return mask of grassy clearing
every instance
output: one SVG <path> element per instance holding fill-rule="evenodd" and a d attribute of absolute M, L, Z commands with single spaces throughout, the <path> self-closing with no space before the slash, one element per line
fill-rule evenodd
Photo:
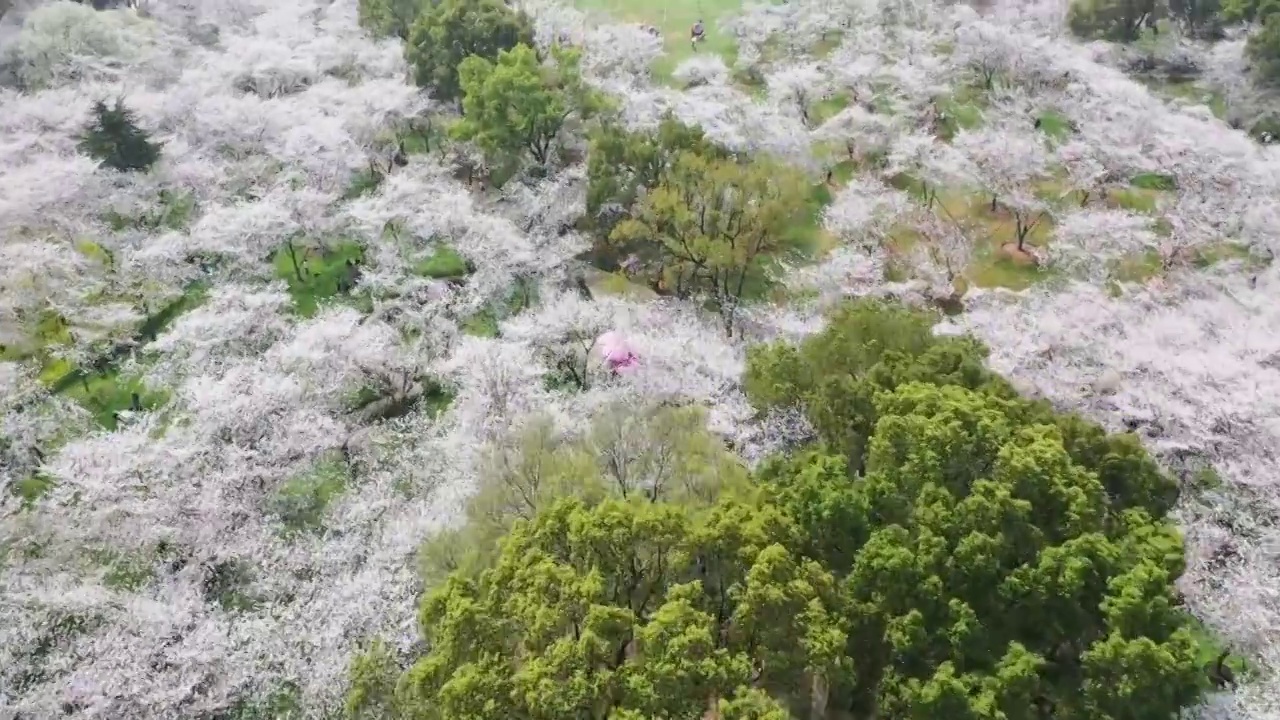
<path fill-rule="evenodd" d="M 1197 664 L 1205 668 L 1211 668 L 1226 647 L 1223 641 L 1212 631 L 1197 620 L 1192 623 L 1192 632 L 1197 648 Z M 1247 659 L 1238 655 L 1231 654 L 1226 657 L 1224 664 L 1232 669 L 1237 679 L 1241 679 L 1251 673 L 1252 669 Z"/>
<path fill-rule="evenodd" d="M 1001 248 L 1016 241 L 1016 222 L 1012 215 L 1001 206 L 992 212 L 988 195 L 956 190 L 944 190 L 937 193 L 938 212 L 960 224 L 973 247 L 971 262 L 963 273 L 967 282 L 977 287 L 990 288 L 1001 287 L 1016 290 L 1022 290 L 1051 277 L 1053 273 L 1034 264 L 1010 256 Z M 910 258 L 916 247 L 923 239 L 913 228 L 901 226 L 890 231 L 887 249 L 890 258 L 886 266 L 886 280 L 903 282 L 911 276 Z M 1052 235 L 1054 221 L 1046 214 L 1027 235 L 1025 245 L 1030 252 L 1046 247 Z M 918 187 L 918 182 L 908 178 L 898 178 L 895 184 L 901 187 Z"/>
<path fill-rule="evenodd" d="M 0 348 L 0 359 L 36 363 L 40 368 L 38 379 L 54 393 L 70 397 L 89 411 L 99 426 L 109 430 L 118 428 L 119 413 L 126 411 L 148 411 L 156 409 L 168 400 L 167 394 L 147 387 L 137 375 L 121 374 L 118 365 L 123 356 L 119 348 L 113 348 L 89 367 L 78 367 L 58 355 L 60 350 L 74 345 L 73 326 L 64 318 L 52 310 L 38 314 L 25 329 L 25 336 L 21 345 L 16 344 Z M 138 344 L 149 342 L 165 329 L 176 317 L 200 304 L 206 296 L 204 284 L 196 283 L 188 287 L 183 295 L 146 317 L 133 334 L 133 341 Z M 34 493 L 41 485 L 41 481 L 32 478 L 30 488 Z M 28 490 L 22 490 L 19 494 L 28 500 Z"/>
<path fill-rule="evenodd" d="M 1250 254 L 1248 247 L 1242 243 L 1226 241 L 1191 249 L 1186 257 L 1185 263 L 1196 269 L 1203 270 L 1211 268 L 1223 263 L 1235 261 L 1241 262 L 1246 270 L 1259 270 L 1266 266 L 1266 262 Z M 1109 265 L 1109 278 L 1118 283 L 1143 284 L 1165 273 L 1161 255 L 1155 250 L 1148 250 L 1111 261 Z M 1115 287 L 1112 294 L 1122 292 L 1121 288 Z"/>
<path fill-rule="evenodd" d="M 832 188 L 823 182 L 812 185 L 807 203 L 797 222 L 789 228 L 784 238 L 786 246 L 795 247 L 803 258 L 814 261 L 819 260 L 837 247 L 839 241 L 823 227 L 822 219 L 824 210 L 833 200 Z"/>
<path fill-rule="evenodd" d="M 644 285 L 633 281 L 620 272 L 606 272 L 592 268 L 586 274 L 586 282 L 589 289 L 594 296 L 617 296 L 640 301 L 656 299 L 659 295 L 650 288 Z"/>
<path fill-rule="evenodd" d="M 1186 80 L 1173 80 L 1148 77 L 1138 77 L 1137 79 L 1157 96 L 1173 100 L 1180 100 L 1208 107 L 1214 116 L 1224 121 L 1228 114 L 1228 108 L 1225 96 L 1218 91 L 1207 87 L 1198 82 Z"/>
<path fill-rule="evenodd" d="M 1060 143 L 1065 141 L 1073 132 L 1069 119 L 1055 110 L 1046 110 L 1039 115 L 1036 120 L 1036 127 L 1043 134 L 1048 137 L 1051 143 Z"/>
<path fill-rule="evenodd" d="M 276 278 L 285 280 L 297 314 L 305 318 L 313 317 L 323 303 L 335 297 L 348 295 L 354 287 L 361 266 L 364 261 L 364 247 L 353 241 L 341 242 L 331 247 L 318 247 L 298 242 L 290 241 L 273 255 L 272 260 Z"/>
<path fill-rule="evenodd" d="M 534 281 L 519 277 L 504 297 L 490 303 L 487 307 L 464 320 L 461 327 L 463 332 L 475 336 L 497 338 L 500 334 L 499 322 L 514 316 L 537 303 L 538 299 L 538 287 Z"/>
<path fill-rule="evenodd" d="M 384 180 L 384 174 L 371 166 L 356 172 L 350 180 L 342 196 L 343 200 L 352 200 L 372 193 L 378 189 Z"/>
<path fill-rule="evenodd" d="M 949 141 L 962 130 L 972 130 L 981 126 L 985 119 L 984 110 L 988 105 L 988 97 L 985 88 L 973 85 L 965 85 L 957 88 L 949 95 L 938 101 L 937 108 L 939 112 L 938 135 L 941 140 Z"/>
<path fill-rule="evenodd" d="M 280 519 L 284 526 L 285 535 L 290 536 L 306 532 L 319 532 L 323 530 L 324 515 L 331 502 L 345 490 L 350 478 L 349 468 L 340 454 L 335 452 L 323 456 L 308 470 L 285 481 L 278 489 L 270 504 L 270 511 Z"/>
<path fill-rule="evenodd" d="M 714 53 L 724 58 L 727 64 L 732 65 L 737 55 L 736 39 L 720 23 L 721 19 L 740 11 L 742 0 L 575 0 L 574 4 L 580 10 L 603 13 L 618 21 L 650 24 L 662 32 L 666 54 L 655 62 L 653 71 L 659 78 L 668 78 L 679 63 L 697 53 Z M 690 30 L 698 19 L 703 20 L 707 38 L 694 50 L 690 42 Z"/>
<path fill-rule="evenodd" d="M 416 264 L 413 270 L 418 276 L 436 279 L 457 279 L 462 278 L 474 272 L 474 267 L 455 249 L 447 245 L 441 245 L 434 250 L 433 254 Z"/>
<path fill-rule="evenodd" d="M 819 125 L 833 117 L 849 106 L 853 99 L 852 93 L 841 91 L 832 94 L 813 103 L 808 110 L 810 121 L 815 126 Z"/>

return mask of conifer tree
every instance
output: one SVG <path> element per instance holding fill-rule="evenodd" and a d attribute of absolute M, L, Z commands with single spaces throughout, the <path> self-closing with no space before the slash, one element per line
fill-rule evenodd
<path fill-rule="evenodd" d="M 135 115 L 117 99 L 110 108 L 102 101 L 96 102 L 93 109 L 93 118 L 80 138 L 79 149 L 100 161 L 101 165 L 122 171 L 147 171 L 158 161 L 161 151 L 161 143 L 151 142 L 149 134 L 137 124 Z"/>

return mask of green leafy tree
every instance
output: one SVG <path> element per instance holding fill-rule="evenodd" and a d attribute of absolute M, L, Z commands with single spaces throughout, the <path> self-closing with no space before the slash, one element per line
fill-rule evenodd
<path fill-rule="evenodd" d="M 495 63 L 475 54 L 463 61 L 457 70 L 463 91 L 463 117 L 452 129 L 457 139 L 474 141 L 489 158 L 507 162 L 527 153 L 538 164 L 548 164 L 563 129 L 573 114 L 585 120 L 597 109 L 597 98 L 582 81 L 579 65 L 581 55 L 575 50 L 552 49 L 552 62 L 542 63 L 533 49 L 525 44 L 499 53 Z"/>
<path fill-rule="evenodd" d="M 488 717 L 539 718 L 663 718 L 697 720 L 716 707 L 737 718 L 785 718 L 784 705 L 808 705 L 847 661 L 838 590 L 833 577 L 815 562 L 798 558 L 786 549 L 793 528 L 770 507 L 727 500 L 704 510 L 638 499 L 611 499 L 592 505 L 577 499 L 559 499 L 530 521 L 519 521 L 502 543 L 497 563 L 477 578 L 455 575 L 423 601 L 419 621 L 431 649 L 399 679 L 397 704 L 406 717 L 436 720 Z"/>
<path fill-rule="evenodd" d="M 610 242 L 634 252 L 641 262 L 629 269 L 660 289 L 680 297 L 707 295 L 721 315 L 726 331 L 731 332 L 742 300 L 770 285 L 770 262 L 799 249 L 788 230 L 803 221 L 809 189 L 805 177 L 796 170 L 762 158 L 746 164 L 684 150 L 670 160 L 656 187 L 646 192 L 634 208 L 632 217 L 619 223 L 610 234 Z"/>
<path fill-rule="evenodd" d="M 1119 42 L 1133 42 L 1140 38 L 1144 25 L 1153 27 L 1161 6 L 1154 0 L 1074 0 L 1070 6 L 1068 24 L 1073 33 L 1080 37 L 1104 39 Z"/>
<path fill-rule="evenodd" d="M 595 216 L 604 206 L 615 205 L 625 211 L 630 210 L 642 193 L 655 187 L 680 152 L 690 152 L 706 157 L 727 158 L 727 153 L 707 139 L 699 126 L 688 126 L 668 114 L 652 132 L 632 132 L 614 122 L 603 123 L 590 137 L 587 173 L 588 178 L 587 201 L 588 214 Z"/>
<path fill-rule="evenodd" d="M 1226 18 L 1224 16 L 1224 4 L 1219 0 L 1169 0 L 1168 7 L 1170 16 L 1181 24 L 1193 36 L 1208 39 L 1221 39 Z M 1277 0 L 1266 0 L 1271 3 Z M 1237 0 L 1226 0 L 1232 2 Z"/>
<path fill-rule="evenodd" d="M 92 119 L 80 137 L 79 148 L 105 166 L 121 171 L 147 171 L 160 159 L 162 144 L 151 141 L 148 133 L 139 126 L 133 111 L 124 106 L 122 101 L 117 99 L 110 107 L 101 101 L 95 102 L 92 112 Z"/>
<path fill-rule="evenodd" d="M 697 413 L 627 426 L 622 409 L 578 439 L 558 442 L 549 431 L 521 446 L 516 480 L 492 480 L 470 514 L 472 522 L 490 523 L 495 551 L 486 561 L 456 568 L 422 601 L 419 618 L 427 650 L 403 672 L 377 647 L 353 666 L 348 715 L 416 720 L 491 718 L 623 720 L 960 719 L 985 720 L 1167 720 L 1200 700 L 1207 687 L 1190 618 L 1180 606 L 1172 584 L 1185 571 L 1182 537 L 1165 519 L 1175 488 L 1135 442 L 1022 398 L 982 365 L 983 349 L 976 341 L 931 336 L 929 314 L 863 300 L 839 311 L 826 330 L 800 346 L 774 345 L 752 353 L 748 391 L 762 407 L 787 403 L 787 392 L 810 413 L 847 411 L 852 429 L 830 422 L 812 447 L 767 461 L 752 488 L 715 479 L 736 466 L 701 444 L 679 445 L 700 426 Z"/>
<path fill-rule="evenodd" d="M 531 520 L 542 509 L 561 497 L 576 497 L 592 503 L 608 497 L 670 502 L 693 506 L 707 506 L 722 495 L 742 493 L 749 485 L 747 469 L 706 428 L 705 413 L 696 407 L 637 408 L 631 404 L 606 407 L 592 421 L 590 429 L 579 437 L 557 434 L 549 420 L 532 421 L 524 431 L 496 446 L 486 459 L 479 486 L 465 508 L 467 521 L 462 527 L 440 533 L 423 547 L 422 570 L 426 584 L 435 585 L 456 569 L 474 573 L 491 564 L 499 541 L 519 519 Z"/>
<path fill-rule="evenodd" d="M 358 0 L 358 19 L 360 26 L 370 31 L 373 35 L 381 37 L 397 37 L 403 40 L 408 38 L 410 29 L 417 18 L 427 4 L 426 0 Z"/>
<path fill-rule="evenodd" d="M 1269 16 L 1280 13 L 1280 0 L 1223 0 L 1221 4 L 1221 15 L 1224 21 L 1231 23 L 1264 23 Z"/>
<path fill-rule="evenodd" d="M 532 21 L 523 12 L 513 9 L 501 0 L 439 0 L 425 6 L 411 26 L 405 47 L 406 59 L 412 69 L 414 80 L 420 86 L 431 90 L 436 98 L 447 101 L 460 98 L 463 92 L 459 77 L 459 68 L 465 59 L 475 56 L 489 60 L 495 60 L 501 51 L 513 48 L 518 44 L 533 45 Z"/>
<path fill-rule="evenodd" d="M 1246 55 L 1253 62 L 1255 74 L 1261 81 L 1271 84 L 1280 84 L 1280 14 L 1273 14 L 1268 17 L 1262 27 L 1251 34 L 1246 42 Z"/>
<path fill-rule="evenodd" d="M 1185 569 L 1181 536 L 1164 518 L 1177 497 L 1174 481 L 1162 474 L 1132 436 L 1111 436 L 1084 420 L 1017 397 L 1005 382 L 982 367 L 983 348 L 972 340 L 931 336 L 932 315 L 873 301 L 859 301 L 837 311 L 826 330 L 799 346 L 780 344 L 757 349 L 748 360 L 748 393 L 764 408 L 798 401 L 814 423 L 821 442 L 805 452 L 773 460 L 760 471 L 772 501 L 798 526 L 796 553 L 817 561 L 842 580 L 852 669 L 831 699 L 858 717 L 951 718 L 1167 718 L 1197 701 L 1206 686 L 1189 617 L 1178 605 L 1173 583 Z"/>

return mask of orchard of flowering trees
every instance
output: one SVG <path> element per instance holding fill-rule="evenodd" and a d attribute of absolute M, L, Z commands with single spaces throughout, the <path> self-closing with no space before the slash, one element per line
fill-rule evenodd
<path fill-rule="evenodd" d="M 550 0 L 148 0 L 109 8 L 66 0 L 0 0 L 0 684 L 0 717 L 152 718 L 713 718 L 1254 719 L 1280 715 L 1280 493 L 1280 314 L 1276 309 L 1280 176 L 1272 69 L 1276 15 L 1267 3 L 812 0 L 661 8 Z M 685 13 L 704 14 L 709 40 L 690 48 Z"/>

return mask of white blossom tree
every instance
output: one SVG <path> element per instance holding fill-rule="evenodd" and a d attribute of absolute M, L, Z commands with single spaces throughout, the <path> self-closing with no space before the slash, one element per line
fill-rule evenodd
<path fill-rule="evenodd" d="M 1123 210 L 1083 209 L 1062 215 L 1058 220 L 1048 252 L 1049 263 L 1075 271 L 1082 271 L 1089 277 L 1095 279 L 1106 278 L 1109 269 L 1108 263 L 1125 258 L 1133 258 L 1158 249 L 1160 240 L 1151 217 Z"/>
<path fill-rule="evenodd" d="M 953 140 L 953 145 L 966 155 L 971 164 L 971 180 L 991 198 L 991 208 L 993 212 L 1002 207 L 1013 217 L 1017 249 L 1021 251 L 1028 236 L 1049 212 L 1049 205 L 1037 195 L 1038 184 L 1050 178 L 1049 156 L 1041 139 L 1018 127 L 1006 125 L 962 132 Z"/>

